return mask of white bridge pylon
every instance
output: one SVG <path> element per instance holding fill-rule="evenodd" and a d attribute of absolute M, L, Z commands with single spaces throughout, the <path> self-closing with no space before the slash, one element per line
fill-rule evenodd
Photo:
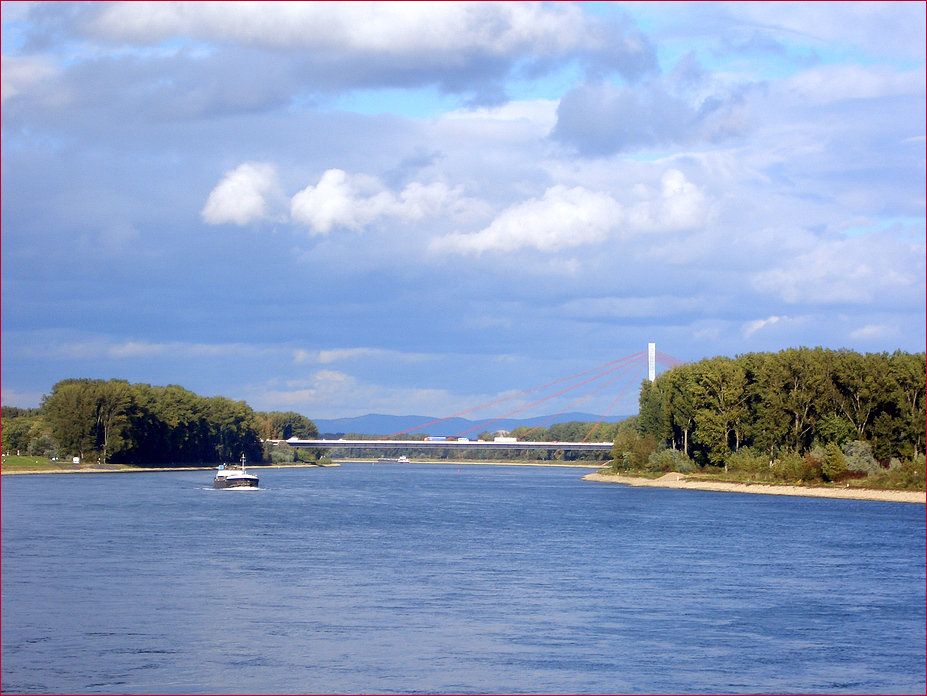
<path fill-rule="evenodd" d="M 614 447 L 612 442 L 552 442 L 498 441 L 486 441 L 462 439 L 427 440 L 303 440 L 292 438 L 285 441 L 289 446 L 297 448 L 354 449 L 429 449 L 482 450 L 535 450 L 554 451 L 558 450 L 593 451 L 609 451 Z"/>

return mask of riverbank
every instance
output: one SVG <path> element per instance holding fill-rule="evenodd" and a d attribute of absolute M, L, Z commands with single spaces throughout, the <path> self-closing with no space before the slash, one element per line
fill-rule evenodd
<path fill-rule="evenodd" d="M 597 472 L 586 475 L 582 478 L 589 481 L 620 484 L 638 487 L 654 487 L 693 490 L 807 497 L 815 497 L 927 504 L 927 491 L 913 491 L 870 489 L 856 487 L 838 488 L 819 486 L 797 486 L 762 484 L 752 484 L 689 479 L 683 474 L 671 473 L 655 479 Z"/>
<path fill-rule="evenodd" d="M 32 469 L 6 470 L 0 471 L 3 476 L 48 474 L 80 474 L 163 472 L 192 471 L 215 471 L 219 465 L 205 466 L 146 467 L 137 467 L 126 465 L 113 465 L 104 467 L 43 467 Z M 267 465 L 253 465 L 249 467 L 258 471 L 269 469 L 292 468 L 307 468 L 338 467 L 340 463 L 321 464 L 305 463 L 297 464 Z"/>

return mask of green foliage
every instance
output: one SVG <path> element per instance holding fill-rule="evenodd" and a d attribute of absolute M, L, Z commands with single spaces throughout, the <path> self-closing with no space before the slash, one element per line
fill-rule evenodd
<path fill-rule="evenodd" d="M 725 462 L 726 470 L 730 472 L 747 474 L 755 476 L 763 476 L 768 475 L 773 467 L 770 466 L 770 458 L 766 454 L 757 452 L 748 447 L 739 450 L 729 455 Z"/>
<path fill-rule="evenodd" d="M 820 477 L 820 461 L 809 455 L 804 456 L 792 449 L 784 449 L 779 454 L 779 458 L 773 462 L 772 472 L 774 480 L 790 483 L 811 483 L 817 481 Z"/>
<path fill-rule="evenodd" d="M 255 416 L 255 424 L 259 435 L 262 440 L 285 440 L 294 437 L 301 439 L 318 439 L 319 431 L 313 422 L 305 416 L 294 412 L 257 412 Z"/>
<path fill-rule="evenodd" d="M 2 451 L 7 454 L 11 453 L 15 454 L 18 451 L 24 452 L 28 449 L 31 438 L 31 433 L 36 419 L 28 417 L 9 419 L 4 415 L 2 426 Z"/>
<path fill-rule="evenodd" d="M 204 398 L 175 385 L 155 387 L 145 384 L 132 385 L 122 380 L 107 381 L 82 379 L 60 381 L 43 401 L 41 415 L 48 427 L 47 433 L 60 454 L 68 457 L 76 455 L 87 461 L 95 460 L 139 464 L 195 463 L 239 460 L 243 453 L 249 461 L 257 462 L 262 460 L 261 445 L 255 427 L 254 413 L 244 401 L 236 402 L 222 397 Z"/>
<path fill-rule="evenodd" d="M 648 470 L 658 472 L 668 472 L 691 473 L 697 469 L 694 464 L 685 453 L 680 450 L 667 449 L 663 449 L 651 453 L 648 458 Z"/>
<path fill-rule="evenodd" d="M 925 490 L 925 455 L 920 455 L 911 460 L 900 461 L 898 467 L 887 469 L 880 468 L 878 472 L 869 475 L 865 482 L 867 486 L 896 489 L 903 488 L 918 490 Z"/>
<path fill-rule="evenodd" d="M 856 431 L 852 424 L 846 419 L 837 414 L 832 413 L 824 416 L 819 420 L 816 426 L 816 433 L 817 437 L 823 444 L 834 443 L 841 445 L 853 439 L 856 435 Z"/>
<path fill-rule="evenodd" d="M 131 443 L 126 437 L 131 421 L 136 415 L 136 397 L 127 381 L 117 380 L 109 381 L 82 379 L 78 380 L 66 380 L 55 385 L 51 394 L 43 399 L 42 412 L 51 429 L 51 435 L 65 453 L 79 455 L 82 460 L 95 457 L 105 464 L 109 458 L 118 458 L 123 451 L 131 448 Z"/>
<path fill-rule="evenodd" d="M 876 458 L 885 462 L 892 458 L 911 461 L 925 451 L 925 353 L 861 354 L 844 350 L 796 348 L 774 353 L 745 354 L 734 359 L 719 357 L 677 367 L 662 373 L 653 383 L 645 382 L 640 392 L 640 433 L 651 435 L 667 448 L 681 450 L 701 466 L 726 464 L 731 469 L 731 456 L 746 447 L 774 462 L 785 449 L 801 455 L 809 452 L 815 444 L 840 446 L 853 441 L 868 441 Z M 753 466 L 739 460 L 734 466 Z M 823 465 L 823 455 L 814 458 Z"/>
<path fill-rule="evenodd" d="M 822 472 L 827 481 L 837 481 L 847 473 L 847 462 L 839 446 L 836 443 L 832 442 L 825 447 L 822 465 Z"/>
<path fill-rule="evenodd" d="M 863 441 L 855 440 L 850 442 L 845 443 L 842 448 L 848 470 L 853 471 L 863 471 L 869 473 L 874 473 L 880 470 L 880 466 L 872 454 L 870 443 Z"/>
<path fill-rule="evenodd" d="M 637 470 L 645 470 L 648 466 L 650 455 L 657 451 L 657 439 L 651 434 L 640 435 L 633 429 L 627 428 L 620 431 L 615 438 L 612 452 L 614 469 Z"/>

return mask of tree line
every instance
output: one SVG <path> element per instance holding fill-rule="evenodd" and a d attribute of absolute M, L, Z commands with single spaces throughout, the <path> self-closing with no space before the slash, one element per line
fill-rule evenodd
<path fill-rule="evenodd" d="M 810 458 L 825 466 L 829 457 L 840 470 L 840 457 L 863 458 L 869 468 L 922 460 L 925 449 L 925 353 L 861 353 L 845 350 L 797 348 L 774 353 L 750 353 L 733 358 L 717 357 L 673 368 L 642 385 L 635 433 L 626 433 L 615 446 L 615 459 L 640 463 L 658 459 L 702 466 L 773 466 L 778 461 Z"/>
<path fill-rule="evenodd" d="M 311 420 L 295 412 L 255 412 L 246 402 L 220 397 L 203 397 L 176 385 L 160 387 L 117 380 L 68 379 L 57 383 L 37 409 L 2 408 L 2 446 L 5 453 L 19 451 L 51 458 L 79 456 L 81 460 L 142 465 L 157 465 L 234 462 L 244 455 L 249 462 L 259 462 L 272 458 L 263 441 L 293 437 L 316 438 L 319 432 Z"/>

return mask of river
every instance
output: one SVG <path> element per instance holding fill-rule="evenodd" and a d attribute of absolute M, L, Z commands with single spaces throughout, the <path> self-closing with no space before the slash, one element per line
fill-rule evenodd
<path fill-rule="evenodd" d="M 925 693 L 925 509 L 922 505 L 640 488 L 581 481 L 583 470 L 543 467 L 352 463 L 322 469 L 259 469 L 261 489 L 252 491 L 213 490 L 209 471 L 16 476 L 2 478 L 2 693 L 172 694 L 243 693 Z"/>

